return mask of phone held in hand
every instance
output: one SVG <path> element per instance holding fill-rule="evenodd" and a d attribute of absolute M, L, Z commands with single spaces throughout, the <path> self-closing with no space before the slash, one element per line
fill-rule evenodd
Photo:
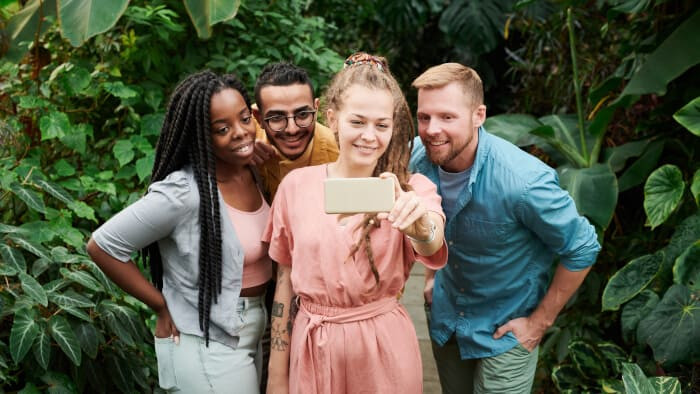
<path fill-rule="evenodd" d="M 325 212 L 330 214 L 345 213 L 366 213 L 389 212 L 393 207 L 395 198 L 394 193 L 394 181 L 390 178 L 367 177 L 363 178 L 329 178 L 324 181 L 324 190 Z"/>

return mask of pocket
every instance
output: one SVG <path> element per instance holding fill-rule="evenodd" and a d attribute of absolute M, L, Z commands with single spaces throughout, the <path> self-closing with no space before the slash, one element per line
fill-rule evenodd
<path fill-rule="evenodd" d="M 163 338 L 154 337 L 156 356 L 157 360 L 159 387 L 165 390 L 173 390 L 177 388 L 177 380 L 175 372 L 174 358 L 175 344 L 173 337 Z"/>

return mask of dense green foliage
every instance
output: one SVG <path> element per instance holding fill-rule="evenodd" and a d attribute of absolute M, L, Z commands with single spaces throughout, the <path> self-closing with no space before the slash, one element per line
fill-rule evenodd
<path fill-rule="evenodd" d="M 147 391 L 156 385 L 157 374 L 149 329 L 154 320 L 147 308 L 115 287 L 85 255 L 84 244 L 97 225 L 143 194 L 150 173 L 154 148 L 169 90 L 186 74 L 203 68 L 237 73 L 250 89 L 265 63 L 288 59 L 306 68 L 319 89 L 341 65 L 342 56 L 359 49 L 385 54 L 413 104 L 409 82 L 426 67 L 445 61 L 459 61 L 477 68 L 487 84 L 488 129 L 516 143 L 558 169 L 562 183 L 576 200 L 578 209 L 597 226 L 604 247 L 592 272 L 544 338 L 536 380 L 535 392 L 700 392 L 700 128 L 700 49 L 693 38 L 700 36 L 700 7 L 692 1 L 634 0 L 566 1 L 524 0 L 435 0 L 389 1 L 310 0 L 221 2 L 178 0 L 116 0 L 100 15 L 87 14 L 71 0 L 0 0 L 0 187 L 0 386 L 6 391 L 40 392 Z"/>

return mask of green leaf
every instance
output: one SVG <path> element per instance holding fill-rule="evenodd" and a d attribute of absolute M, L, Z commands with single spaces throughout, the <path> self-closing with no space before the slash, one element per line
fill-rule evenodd
<path fill-rule="evenodd" d="M 442 13 L 439 22 L 439 29 L 450 37 L 454 37 L 458 45 L 467 46 L 473 55 L 488 53 L 496 47 L 501 40 L 502 30 L 505 24 L 506 4 L 497 1 L 483 0 L 475 1 L 451 1 Z"/>
<path fill-rule="evenodd" d="M 667 164 L 659 168 L 652 173 L 647 180 L 644 187 L 644 209 L 647 215 L 647 225 L 651 226 L 652 230 L 664 222 L 678 206 L 682 198 L 685 187 L 685 183 L 680 169 L 674 165 Z"/>
<path fill-rule="evenodd" d="M 85 245 L 85 241 L 83 233 L 77 229 L 72 227 L 63 228 L 59 236 L 65 243 L 76 248 L 78 248 Z"/>
<path fill-rule="evenodd" d="M 185 7 L 196 30 L 199 38 L 203 39 L 207 39 L 211 37 L 211 26 L 217 23 L 231 19 L 235 16 L 240 5 L 240 0 L 231 1 L 221 0 L 184 0 Z"/>
<path fill-rule="evenodd" d="M 89 85 L 92 78 L 91 74 L 86 69 L 71 64 L 59 78 L 61 88 L 68 95 L 75 96 L 83 92 Z M 60 0 L 61 2 L 65 0 Z"/>
<path fill-rule="evenodd" d="M 48 386 L 47 394 L 73 394 L 79 392 L 76 386 L 73 382 L 71 378 L 64 374 L 53 370 L 48 370 L 45 374 L 41 376 L 41 380 Z"/>
<path fill-rule="evenodd" d="M 628 358 L 626 352 L 622 348 L 615 344 L 610 342 L 602 342 L 596 344 L 596 348 L 598 351 L 606 361 L 606 363 L 608 370 L 613 371 L 615 375 L 619 375 L 622 371 L 622 363 L 626 362 Z"/>
<path fill-rule="evenodd" d="M 13 268 L 19 272 L 26 272 L 26 263 L 22 253 L 18 250 L 4 243 L 0 243 L 0 256 L 2 256 L 4 263 Z"/>
<path fill-rule="evenodd" d="M 583 376 L 587 378 L 596 378 L 606 376 L 605 366 L 605 362 L 592 346 L 582 341 L 572 341 L 569 345 L 569 353 L 576 367 L 581 374 Z"/>
<path fill-rule="evenodd" d="M 42 213 L 46 213 L 46 207 L 42 198 L 38 193 L 32 190 L 25 188 L 23 188 L 20 184 L 15 182 L 10 186 L 13 193 L 21 200 L 26 203 L 28 207 L 34 210 Z"/>
<path fill-rule="evenodd" d="M 86 323 L 79 323 L 73 328 L 81 348 L 90 358 L 94 359 L 97 355 L 100 342 L 100 334 L 94 326 L 94 324 Z"/>
<path fill-rule="evenodd" d="M 97 219 L 95 217 L 94 210 L 88 205 L 82 201 L 75 201 L 69 204 L 69 208 L 79 217 L 87 219 L 97 223 Z"/>
<path fill-rule="evenodd" d="M 652 312 L 639 323 L 638 332 L 638 338 L 640 342 L 649 344 L 652 348 L 655 361 L 662 363 L 667 362 L 671 364 L 695 360 L 700 356 L 700 299 L 685 286 L 674 284 L 667 291 L 661 301 Z"/>
<path fill-rule="evenodd" d="M 682 394 L 682 390 L 681 385 L 678 378 L 670 376 L 659 376 L 655 377 L 648 378 L 649 383 L 653 386 L 654 393 L 659 394 Z"/>
<path fill-rule="evenodd" d="M 628 263 L 611 277 L 604 290 L 602 298 L 602 304 L 603 310 L 617 310 L 620 305 L 630 300 L 638 294 L 652 281 L 656 274 L 663 259 L 662 253 L 658 252 L 653 255 L 646 255 L 636 258 Z"/>
<path fill-rule="evenodd" d="M 682 125 L 692 133 L 696 135 L 696 136 L 700 136 L 700 97 L 696 97 L 696 98 L 687 104 L 673 115 L 673 117 L 678 123 Z"/>
<path fill-rule="evenodd" d="M 73 127 L 72 127 L 71 131 L 64 136 L 60 138 L 60 141 L 66 146 L 72 149 L 81 154 L 85 154 L 86 150 L 86 145 L 87 135 L 92 134 L 92 126 L 87 124 L 79 124 Z"/>
<path fill-rule="evenodd" d="M 0 223 L 0 233 L 11 234 L 21 234 L 26 235 L 29 231 L 25 229 L 20 227 L 10 225 L 2 223 Z"/>
<path fill-rule="evenodd" d="M 41 394 L 41 392 L 37 387 L 37 386 L 30 382 L 27 382 L 23 388 L 23 389 L 18 392 L 17 394 Z"/>
<path fill-rule="evenodd" d="M 65 278 L 82 285 L 83 286 L 96 292 L 103 292 L 104 290 L 100 284 L 90 273 L 83 271 L 73 271 L 66 268 L 61 268 L 59 271 Z"/>
<path fill-rule="evenodd" d="M 618 194 L 617 187 L 617 178 L 608 165 L 602 164 L 596 164 L 589 168 L 573 169 L 574 168 L 560 167 L 560 180 L 561 186 L 569 192 L 574 200 L 579 213 L 588 217 L 597 225 L 602 229 L 606 229 L 611 220 L 617 203 Z"/>
<path fill-rule="evenodd" d="M 47 370 L 49 365 L 51 352 L 51 343 L 49 335 L 46 330 L 40 329 L 38 334 L 34 342 L 33 347 L 33 352 L 36 360 L 39 365 L 45 370 Z"/>
<path fill-rule="evenodd" d="M 41 305 L 45 307 L 48 305 L 48 301 L 47 296 L 45 291 L 38 281 L 24 272 L 20 272 L 19 276 L 21 283 L 21 288 L 23 289 L 24 293 Z"/>
<path fill-rule="evenodd" d="M 44 258 L 40 258 L 36 260 L 35 260 L 33 264 L 32 265 L 31 272 L 33 277 L 38 277 L 43 273 L 53 264 L 50 260 Z"/>
<path fill-rule="evenodd" d="M 58 345 L 73 363 L 77 366 L 79 366 L 81 362 L 81 358 L 82 354 L 79 343 L 74 333 L 66 319 L 59 315 L 54 315 L 49 319 L 49 324 L 51 335 Z"/>
<path fill-rule="evenodd" d="M 652 386 L 639 366 L 633 363 L 623 363 L 623 372 L 622 376 L 626 394 L 653 394 L 655 393 Z"/>
<path fill-rule="evenodd" d="M 568 365 L 558 365 L 553 368 L 552 371 L 551 377 L 559 391 L 563 392 L 570 389 L 579 390 L 584 387 L 583 380 L 577 368 L 572 365 Z"/>
<path fill-rule="evenodd" d="M 619 191 L 623 192 L 643 183 L 649 175 L 656 167 L 663 151 L 664 145 L 664 141 L 653 141 L 648 147 L 642 155 L 632 164 L 629 167 L 618 179 Z"/>
<path fill-rule="evenodd" d="M 113 152 L 118 161 L 120 166 L 123 166 L 127 164 L 134 158 L 134 154 L 133 145 L 129 140 L 120 140 L 115 143 L 113 148 Z"/>
<path fill-rule="evenodd" d="M 673 270 L 674 283 L 681 284 L 693 291 L 700 291 L 700 239 L 686 249 L 686 251 L 677 258 Z"/>
<path fill-rule="evenodd" d="M 61 310 L 84 321 L 92 323 L 93 322 L 92 318 L 88 315 L 88 313 L 76 307 L 68 306 L 66 306 L 61 308 Z"/>
<path fill-rule="evenodd" d="M 134 335 L 138 335 L 138 330 L 134 330 L 135 324 L 133 320 L 136 316 L 134 311 L 127 307 L 119 305 L 112 301 L 108 300 L 104 300 L 98 305 L 97 310 L 115 335 L 127 345 L 132 346 L 134 343 Z"/>
<path fill-rule="evenodd" d="M 74 167 L 64 159 L 60 159 L 55 163 L 53 167 L 56 172 L 57 175 L 62 177 L 74 175 L 76 171 Z"/>
<path fill-rule="evenodd" d="M 74 47 L 80 46 L 88 39 L 98 34 L 105 32 L 113 27 L 126 9 L 130 0 L 115 0 L 107 2 L 95 0 L 60 0 L 58 12 L 61 26 L 61 33 L 63 37 L 67 38 Z"/>
<path fill-rule="evenodd" d="M 160 132 L 164 121 L 165 115 L 161 113 L 144 115 L 141 119 L 140 125 L 141 135 L 145 136 L 152 135 L 158 135 Z"/>
<path fill-rule="evenodd" d="M 622 381 L 617 379 L 603 379 L 599 381 L 599 382 L 602 393 L 611 394 L 625 394 L 625 390 L 624 385 Z"/>
<path fill-rule="evenodd" d="M 4 59 L 10 62 L 19 63 L 27 50 L 27 44 L 34 41 L 41 23 L 41 31 L 39 37 L 52 25 L 45 19 L 56 15 L 56 0 L 30 0 L 23 8 L 11 17 L 6 26 L 10 37 L 10 48 L 5 55 Z M 39 20 L 43 15 L 43 21 Z"/>
<path fill-rule="evenodd" d="M 651 141 L 648 137 L 647 139 L 629 142 L 622 145 L 606 148 L 604 151 L 605 162 L 609 164 L 614 173 L 623 169 L 628 159 L 640 156 L 647 148 Z"/>
<path fill-rule="evenodd" d="M 79 307 L 83 308 L 94 307 L 95 303 L 88 298 L 78 293 L 71 289 L 61 293 L 54 292 L 49 294 L 49 300 L 57 305 L 61 307 L 70 306 Z"/>
<path fill-rule="evenodd" d="M 629 82 L 621 94 L 620 98 L 629 95 L 639 95 L 651 93 L 665 94 L 667 84 L 693 66 L 700 62 L 700 47 L 687 37 L 700 37 L 700 11 L 697 11 L 679 26 L 647 57 L 645 62 Z"/>
<path fill-rule="evenodd" d="M 621 324 L 623 335 L 628 341 L 630 341 L 635 338 L 634 332 L 635 334 L 639 321 L 640 321 L 651 313 L 659 302 L 659 298 L 657 294 L 649 289 L 645 289 L 624 305 L 621 315 Z"/>
<path fill-rule="evenodd" d="M 41 257 L 49 259 L 49 252 L 42 246 L 26 239 L 18 235 L 10 235 L 6 238 L 11 240 L 15 243 L 20 247 L 33 254 L 38 257 Z"/>
<path fill-rule="evenodd" d="M 35 320 L 37 319 L 36 312 L 32 309 L 21 309 L 15 313 L 9 341 L 10 349 L 10 353 L 15 363 L 18 364 L 22 361 L 30 349 L 33 342 L 39 333 L 39 327 Z"/>
<path fill-rule="evenodd" d="M 41 141 L 57 138 L 61 138 L 72 131 L 71 123 L 68 117 L 65 113 L 57 111 L 52 111 L 40 118 L 39 125 L 41 132 Z"/>
<path fill-rule="evenodd" d="M 42 98 L 31 95 L 26 96 L 20 96 L 18 106 L 20 108 L 27 109 L 48 108 L 52 105 L 50 102 Z"/>
<path fill-rule="evenodd" d="M 71 202 L 75 201 L 73 197 L 64 189 L 56 183 L 41 179 L 33 180 L 39 188 L 48 193 L 56 198 L 66 204 L 70 204 Z"/>
<path fill-rule="evenodd" d="M 695 200 L 696 204 L 696 205 L 700 206 L 700 169 L 698 169 L 694 174 L 692 181 L 691 188 L 691 192 Z"/>
<path fill-rule="evenodd" d="M 155 158 L 155 154 L 150 154 L 137 160 L 135 165 L 136 171 L 140 181 L 144 181 L 147 177 L 151 175 L 153 165 Z"/>
<path fill-rule="evenodd" d="M 525 114 L 503 114 L 494 116 L 488 117 L 484 123 L 484 127 L 490 133 L 498 136 L 518 146 L 523 146 L 528 145 L 528 141 L 529 132 L 543 125 L 533 116 Z"/>
<path fill-rule="evenodd" d="M 56 292 L 64 288 L 70 284 L 71 283 L 66 281 L 62 278 L 60 279 L 56 279 L 44 284 L 42 287 L 44 288 L 48 296 L 50 300 L 51 298 L 51 293 Z"/>
<path fill-rule="evenodd" d="M 123 82 L 119 81 L 117 82 L 106 82 L 102 84 L 104 90 L 116 97 L 123 99 L 127 99 L 135 97 L 139 94 L 132 88 L 126 86 Z"/>

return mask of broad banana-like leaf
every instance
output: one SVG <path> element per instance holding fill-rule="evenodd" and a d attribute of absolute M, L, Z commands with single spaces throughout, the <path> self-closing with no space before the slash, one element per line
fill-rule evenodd
<path fill-rule="evenodd" d="M 645 184 L 644 189 L 644 209 L 647 215 L 647 225 L 651 226 L 652 230 L 667 220 L 670 215 L 680 204 L 685 188 L 685 183 L 680 169 L 674 165 L 667 164 L 658 168 L 650 175 Z"/>
<path fill-rule="evenodd" d="M 530 131 L 542 126 L 542 123 L 537 120 L 534 116 L 525 114 L 503 114 L 487 118 L 483 126 L 488 132 L 500 137 L 518 146 L 523 146 L 527 145 L 526 141 L 528 141 L 527 137 Z"/>
<path fill-rule="evenodd" d="M 104 32 L 112 28 L 127 8 L 129 0 L 112 0 L 108 1 L 92 0 L 58 0 L 58 6 L 59 22 L 61 26 L 61 33 L 74 47 L 78 47 L 90 38 L 96 35 Z"/>
<path fill-rule="evenodd" d="M 653 279 L 658 271 L 663 259 L 663 254 L 658 252 L 652 255 L 645 255 L 634 259 L 613 275 L 610 279 L 604 290 L 602 298 L 602 304 L 603 310 L 617 310 L 620 305 L 630 300 L 642 291 Z"/>
<path fill-rule="evenodd" d="M 681 362 L 691 362 L 700 360 L 700 298 L 684 285 L 674 284 L 668 289 L 663 298 L 650 315 L 639 322 L 638 333 L 639 342 L 650 344 L 654 354 L 656 362 L 673 364 Z"/>
<path fill-rule="evenodd" d="M 210 39 L 212 31 L 211 27 L 217 23 L 225 21 L 235 17 L 241 2 L 240 0 L 183 0 L 187 11 L 200 39 Z"/>
<path fill-rule="evenodd" d="M 681 284 L 693 291 L 700 291 L 700 239 L 686 249 L 686 251 L 678 257 L 673 268 L 674 283 Z"/>
<path fill-rule="evenodd" d="M 15 63 L 19 62 L 27 51 L 27 45 L 21 44 L 33 41 L 36 36 L 37 32 L 41 27 L 40 37 L 52 24 L 46 19 L 55 17 L 56 13 L 56 0 L 30 0 L 22 9 L 10 18 L 7 25 L 7 30 L 10 36 L 10 46 L 8 52 L 3 56 L 7 60 Z"/>
<path fill-rule="evenodd" d="M 673 115 L 674 119 L 683 126 L 696 136 L 700 136 L 700 97 L 696 97 L 696 98 L 687 104 Z"/>
<path fill-rule="evenodd" d="M 617 203 L 618 191 L 617 178 L 608 165 L 604 164 L 595 164 L 588 168 L 582 168 L 576 169 L 563 166 L 558 168 L 560 172 L 560 180 L 561 186 L 569 192 L 574 200 L 579 213 L 588 217 L 601 229 L 606 229 L 612 218 Z"/>

